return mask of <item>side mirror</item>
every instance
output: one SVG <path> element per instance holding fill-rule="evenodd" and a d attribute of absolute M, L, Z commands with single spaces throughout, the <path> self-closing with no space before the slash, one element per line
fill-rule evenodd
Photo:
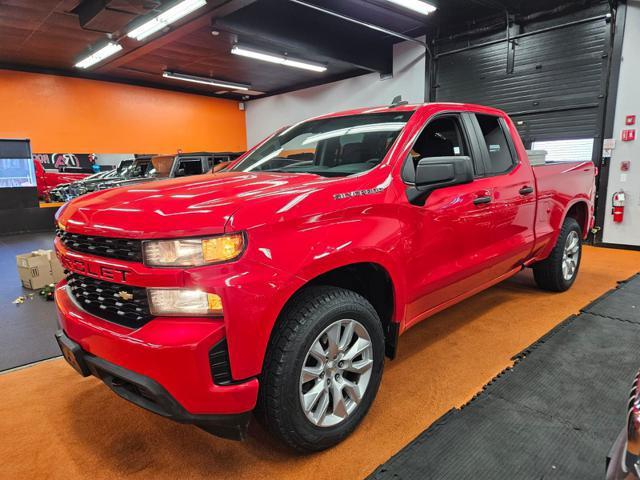
<path fill-rule="evenodd" d="M 181 177 L 186 176 L 185 169 L 183 168 L 179 168 L 176 173 L 176 177 Z"/>
<path fill-rule="evenodd" d="M 433 191 L 437 189 L 462 184 L 469 183 L 474 180 L 474 172 L 473 163 L 470 157 L 466 156 L 445 156 L 443 157 L 436 157 L 424 158 L 418 161 L 415 173 L 415 185 L 408 194 L 411 203 L 418 203 L 423 200 Z"/>

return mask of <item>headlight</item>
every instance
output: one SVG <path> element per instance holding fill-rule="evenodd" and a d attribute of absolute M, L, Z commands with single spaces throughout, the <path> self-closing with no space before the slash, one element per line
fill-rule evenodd
<path fill-rule="evenodd" d="M 230 261 L 240 256 L 244 249 L 245 243 L 243 233 L 231 234 L 205 238 L 147 241 L 143 243 L 144 259 L 145 265 L 162 267 L 195 266 Z"/>
<path fill-rule="evenodd" d="M 208 293 L 198 290 L 176 289 L 161 289 L 149 288 L 147 291 L 150 311 L 152 315 L 161 316 L 183 316 L 194 315 L 198 316 L 213 315 L 222 315 L 222 306 L 221 297 L 215 294 Z"/>

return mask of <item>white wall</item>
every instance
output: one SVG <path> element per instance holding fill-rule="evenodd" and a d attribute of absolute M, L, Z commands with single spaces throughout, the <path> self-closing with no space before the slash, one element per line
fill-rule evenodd
<path fill-rule="evenodd" d="M 614 126 L 614 137 L 616 141 L 616 146 L 611 159 L 609 174 L 607 207 L 603 235 L 603 241 L 607 243 L 633 245 L 640 246 L 640 95 L 638 91 L 638 84 L 640 80 L 640 54 L 638 50 L 640 43 L 640 0 L 629 0 L 628 7 L 622 53 L 623 57 L 621 67 Z M 610 214 L 613 193 L 620 190 L 624 190 L 627 199 L 623 222 L 619 224 L 614 223 Z M 631 142 L 621 142 L 621 132 L 625 129 L 636 129 L 637 140 Z M 625 126 L 625 119 L 626 115 L 636 115 L 636 125 L 631 127 Z M 621 172 L 620 165 L 622 161 L 630 161 L 631 167 L 628 172 Z"/>
<path fill-rule="evenodd" d="M 377 72 L 328 84 L 247 102 L 246 113 L 247 145 L 251 147 L 280 127 L 292 124 L 310 117 L 347 109 L 385 105 L 389 104 L 395 96 L 399 95 L 411 103 L 421 103 L 425 101 L 426 57 L 424 47 L 412 42 L 402 42 L 393 47 L 393 78 L 382 80 Z"/>

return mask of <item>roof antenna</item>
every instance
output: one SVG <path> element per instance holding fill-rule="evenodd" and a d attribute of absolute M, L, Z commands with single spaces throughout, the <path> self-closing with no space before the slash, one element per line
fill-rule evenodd
<path fill-rule="evenodd" d="M 399 95 L 395 97 L 394 97 L 392 101 L 390 106 L 393 107 L 404 105 L 408 105 L 408 101 L 402 101 L 402 97 L 403 96 Z"/>

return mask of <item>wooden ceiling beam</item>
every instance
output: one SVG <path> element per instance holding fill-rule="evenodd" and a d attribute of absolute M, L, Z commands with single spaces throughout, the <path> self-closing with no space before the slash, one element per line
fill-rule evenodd
<path fill-rule="evenodd" d="M 164 34 L 159 34 L 155 37 L 139 46 L 125 51 L 125 53 L 101 65 L 94 70 L 95 72 L 106 73 L 110 72 L 139 58 L 180 39 L 194 32 L 211 24 L 212 18 L 217 18 L 226 16 L 253 3 L 258 0 L 224 0 L 208 6 L 206 10 L 197 17 L 173 29 L 169 32 Z"/>

